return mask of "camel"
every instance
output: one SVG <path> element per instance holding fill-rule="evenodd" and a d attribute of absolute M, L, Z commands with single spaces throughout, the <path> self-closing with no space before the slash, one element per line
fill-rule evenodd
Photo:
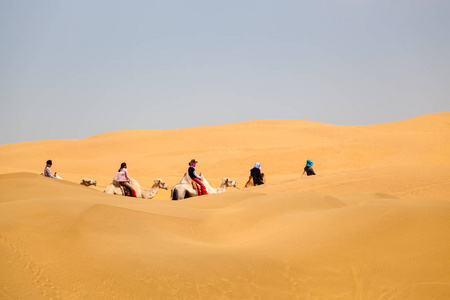
<path fill-rule="evenodd" d="M 96 186 L 97 184 L 96 180 L 91 179 L 87 178 L 82 178 L 80 182 L 81 185 L 89 186 L 92 185 Z"/>
<path fill-rule="evenodd" d="M 248 181 L 245 185 L 245 188 L 249 187 L 254 186 L 253 179 L 253 177 L 251 176 L 249 176 L 249 180 Z M 265 177 L 264 173 L 261 173 L 261 177 L 264 184 L 265 182 Z"/>
<path fill-rule="evenodd" d="M 179 200 L 187 198 L 192 197 L 198 196 L 197 190 L 192 186 L 192 180 L 186 172 L 178 185 L 174 186 L 171 191 L 171 200 Z M 225 192 L 227 187 L 236 187 L 236 182 L 228 178 L 223 178 L 220 187 L 216 189 L 211 187 L 211 186 L 204 177 L 202 173 L 200 173 L 201 180 L 205 186 L 208 194 L 222 193 Z"/>
<path fill-rule="evenodd" d="M 163 180 L 159 179 L 154 180 L 154 184 L 153 185 L 150 189 L 146 189 L 140 186 L 140 185 L 135 179 L 131 178 L 130 181 L 131 186 L 133 187 L 136 193 L 137 198 L 141 198 L 150 199 L 154 197 L 156 195 L 160 188 L 162 188 L 168 190 L 168 186 Z M 124 195 L 123 188 L 119 185 L 117 185 L 113 183 L 112 183 L 108 186 L 107 186 L 103 192 L 109 194 Z"/>

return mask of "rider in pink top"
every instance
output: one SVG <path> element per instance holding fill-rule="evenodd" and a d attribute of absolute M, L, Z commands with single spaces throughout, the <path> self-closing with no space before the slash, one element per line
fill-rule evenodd
<path fill-rule="evenodd" d="M 131 193 L 133 197 L 137 197 L 136 194 L 135 190 L 133 188 L 130 183 L 130 179 L 128 175 L 127 166 L 125 162 L 123 163 L 122 163 L 120 168 L 118 172 L 116 174 L 113 180 L 113 183 L 119 184 L 128 188 L 131 190 Z"/>
<path fill-rule="evenodd" d="M 123 167 L 121 167 L 121 168 L 114 178 L 115 181 L 121 182 L 130 181 L 130 178 L 128 177 L 128 173 L 126 165 Z"/>

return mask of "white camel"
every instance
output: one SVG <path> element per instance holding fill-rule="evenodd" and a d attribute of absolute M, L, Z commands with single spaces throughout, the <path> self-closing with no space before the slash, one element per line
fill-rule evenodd
<path fill-rule="evenodd" d="M 168 190 L 168 186 L 163 180 L 159 179 L 154 180 L 154 184 L 153 185 L 150 189 L 146 189 L 140 186 L 140 185 L 137 181 L 132 178 L 130 178 L 130 183 L 134 190 L 135 190 L 137 198 L 141 198 L 150 199 L 154 197 L 156 195 L 160 188 Z M 120 185 L 112 183 L 108 186 L 107 186 L 103 192 L 108 194 L 112 194 L 123 195 L 123 189 Z"/>
<path fill-rule="evenodd" d="M 171 200 L 178 200 L 198 196 L 197 190 L 192 186 L 192 180 L 186 172 L 178 185 L 174 186 L 171 191 Z M 204 177 L 202 173 L 200 175 L 202 181 L 206 188 L 208 194 L 222 193 L 225 192 L 227 187 L 236 187 L 236 182 L 228 178 L 223 178 L 220 187 L 216 189 L 211 187 L 211 186 Z"/>
<path fill-rule="evenodd" d="M 81 185 L 89 186 L 92 185 L 96 186 L 97 184 L 96 180 L 91 179 L 84 177 L 86 178 L 82 178 L 80 182 Z"/>

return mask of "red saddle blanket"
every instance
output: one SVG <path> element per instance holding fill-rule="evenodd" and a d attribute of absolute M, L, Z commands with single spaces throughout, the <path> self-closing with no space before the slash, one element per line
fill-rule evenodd
<path fill-rule="evenodd" d="M 196 182 L 195 181 L 191 179 L 192 185 L 194 189 L 195 190 L 196 190 L 198 195 L 207 195 L 206 187 L 202 189 L 201 185 Z"/>

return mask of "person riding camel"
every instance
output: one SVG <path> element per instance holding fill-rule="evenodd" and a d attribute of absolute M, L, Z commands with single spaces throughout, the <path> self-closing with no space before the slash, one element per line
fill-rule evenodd
<path fill-rule="evenodd" d="M 47 160 L 45 169 L 44 170 L 44 176 L 47 177 L 53 178 L 57 178 L 57 173 L 56 171 L 54 175 L 53 176 L 50 169 L 52 165 L 52 160 Z"/>
<path fill-rule="evenodd" d="M 123 162 L 120 167 L 113 180 L 113 184 L 118 185 L 116 184 L 129 188 L 133 197 L 137 197 L 135 191 L 130 183 L 130 179 L 128 175 L 127 166 L 125 162 Z"/>
<path fill-rule="evenodd" d="M 257 162 L 254 167 L 250 170 L 250 175 L 252 176 L 254 185 L 255 186 L 264 184 L 261 173 L 261 166 L 259 162 Z"/>
<path fill-rule="evenodd" d="M 190 177 L 190 178 L 198 184 L 201 188 L 201 195 L 207 195 L 207 191 L 205 186 L 201 180 L 201 177 L 197 175 L 196 170 L 195 172 L 195 167 L 198 162 L 194 159 L 193 159 L 188 163 L 189 165 L 188 173 Z"/>

